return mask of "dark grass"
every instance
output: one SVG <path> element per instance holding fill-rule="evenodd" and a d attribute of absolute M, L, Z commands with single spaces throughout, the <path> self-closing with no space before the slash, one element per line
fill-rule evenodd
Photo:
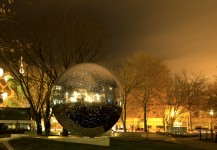
<path fill-rule="evenodd" d="M 0 138 L 12 137 L 11 136 L 11 134 L 0 134 Z"/>
<path fill-rule="evenodd" d="M 0 150 L 7 150 L 7 149 L 3 143 L 0 143 Z"/>
<path fill-rule="evenodd" d="M 29 138 L 25 137 L 25 138 L 16 139 L 9 141 L 9 142 L 15 150 L 166 150 L 170 149 L 171 150 L 200 150 L 194 148 L 169 142 L 161 141 L 157 141 L 147 140 L 144 138 L 128 138 L 130 137 L 125 138 L 121 137 L 120 138 L 114 137 L 116 138 L 110 138 L 110 146 L 99 146 L 83 144 L 74 143 L 62 142 L 55 141 L 38 138 Z"/>

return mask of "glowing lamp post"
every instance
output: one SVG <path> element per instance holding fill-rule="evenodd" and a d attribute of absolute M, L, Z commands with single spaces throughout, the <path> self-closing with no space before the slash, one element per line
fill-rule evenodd
<path fill-rule="evenodd" d="M 210 121 L 210 127 L 211 133 L 211 137 L 213 140 L 213 135 L 212 122 L 212 118 L 214 114 L 214 112 L 212 108 L 210 111 L 210 118 L 211 116 Z"/>

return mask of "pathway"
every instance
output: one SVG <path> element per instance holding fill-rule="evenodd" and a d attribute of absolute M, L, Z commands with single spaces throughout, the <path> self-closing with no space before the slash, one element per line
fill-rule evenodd
<path fill-rule="evenodd" d="M 184 138 L 176 137 L 171 137 L 162 135 L 154 134 L 150 134 L 149 137 L 150 140 L 157 140 L 164 141 L 168 141 L 179 144 L 189 146 L 196 148 L 198 148 L 204 150 L 217 150 L 217 143 L 206 141 L 201 141 L 200 142 L 199 137 L 188 137 Z"/>

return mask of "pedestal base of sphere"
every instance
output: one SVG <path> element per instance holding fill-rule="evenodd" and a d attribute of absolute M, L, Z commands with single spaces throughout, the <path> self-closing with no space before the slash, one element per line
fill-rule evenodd
<path fill-rule="evenodd" d="M 108 136 L 92 137 L 81 137 L 71 136 L 71 135 L 66 137 L 62 136 L 49 136 L 48 139 L 51 140 L 60 141 L 67 142 L 76 143 L 87 144 L 94 145 L 105 146 L 109 146 L 110 144 L 110 138 Z"/>

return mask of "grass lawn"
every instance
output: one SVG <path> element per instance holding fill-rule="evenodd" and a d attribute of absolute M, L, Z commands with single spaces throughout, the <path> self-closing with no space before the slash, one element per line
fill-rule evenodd
<path fill-rule="evenodd" d="M 199 150 L 197 149 L 177 144 L 163 141 L 157 141 L 147 140 L 143 138 L 129 138 L 131 137 L 126 138 L 120 137 L 121 138 L 113 137 L 111 138 L 110 139 L 110 146 L 108 147 L 91 145 L 72 143 L 64 142 L 60 142 L 49 140 L 37 138 L 24 138 L 16 139 L 9 141 L 9 142 L 15 150 L 73 150 L 123 150 L 172 150 Z"/>

